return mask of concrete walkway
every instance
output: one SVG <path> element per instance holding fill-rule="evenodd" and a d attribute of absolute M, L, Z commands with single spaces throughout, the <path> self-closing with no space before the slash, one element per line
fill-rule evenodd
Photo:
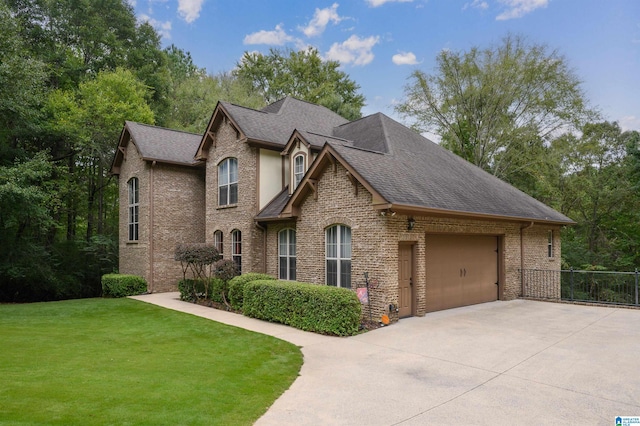
<path fill-rule="evenodd" d="M 559 304 L 519 300 L 508 302 L 496 302 L 433 313 L 421 318 L 402 319 L 398 324 L 349 338 L 327 337 L 179 301 L 175 292 L 140 296 L 136 299 L 277 337 L 303 347 L 304 362 L 300 376 L 256 424 L 263 425 L 300 425 L 339 424 L 349 425 L 502 424 L 535 425 L 548 424 L 613 425 L 616 416 L 640 416 L 640 310 Z"/>

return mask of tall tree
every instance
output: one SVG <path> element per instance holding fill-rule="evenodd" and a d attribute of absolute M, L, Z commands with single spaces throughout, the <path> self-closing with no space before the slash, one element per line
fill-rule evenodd
<path fill-rule="evenodd" d="M 317 49 L 311 49 L 299 51 L 271 49 L 268 55 L 252 52 L 245 52 L 233 73 L 238 77 L 263 96 L 266 105 L 287 96 L 292 96 L 299 99 L 322 105 L 351 120 L 361 118 L 361 110 L 365 103 L 365 97 L 358 92 L 360 88 L 348 75 L 339 69 L 340 65 L 339 61 L 325 60 L 321 58 Z"/>
<path fill-rule="evenodd" d="M 482 49 L 474 47 L 465 52 L 442 51 L 437 58 L 437 67 L 433 74 L 415 70 L 405 90 L 406 100 L 397 107 L 397 111 L 414 122 L 414 127 L 420 131 L 430 131 L 440 135 L 444 146 L 476 165 L 510 182 L 517 174 L 532 173 L 540 159 L 541 146 L 556 136 L 558 132 L 576 129 L 594 113 L 588 108 L 578 78 L 571 70 L 565 58 L 543 45 L 529 43 L 523 37 L 509 35 L 497 46 Z"/>

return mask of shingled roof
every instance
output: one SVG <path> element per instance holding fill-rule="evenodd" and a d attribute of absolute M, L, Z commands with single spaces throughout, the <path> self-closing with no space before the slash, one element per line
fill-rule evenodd
<path fill-rule="evenodd" d="M 266 107 L 260 111 L 235 105 L 227 102 L 220 102 L 220 104 L 248 139 L 272 143 L 284 146 L 287 142 L 294 129 L 298 129 L 317 134 L 331 135 L 334 128 L 349 121 L 325 107 L 313 104 L 290 97 L 288 97 Z"/>
<path fill-rule="evenodd" d="M 319 157 L 330 151 L 372 189 L 392 208 L 405 210 L 420 209 L 436 212 L 539 221 L 571 225 L 572 220 L 544 204 L 386 116 L 380 113 L 334 128 L 333 135 L 350 140 L 351 144 L 336 143 L 329 140 Z M 290 203 L 295 203 L 306 189 L 302 188 L 292 196 Z"/>
<path fill-rule="evenodd" d="M 202 137 L 202 135 L 175 130 L 144 124 L 128 121 L 126 121 L 120 139 L 118 149 L 116 152 L 111 169 L 114 174 L 118 174 L 118 169 L 124 157 L 122 148 L 126 147 L 131 139 L 134 143 L 143 160 L 148 161 L 155 161 L 180 165 L 193 166 L 199 164 L 194 157 Z"/>

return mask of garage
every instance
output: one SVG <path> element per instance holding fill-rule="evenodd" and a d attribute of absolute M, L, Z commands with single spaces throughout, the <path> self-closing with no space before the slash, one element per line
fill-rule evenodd
<path fill-rule="evenodd" d="M 499 246 L 499 237 L 479 235 L 427 235 L 426 242 L 426 312 L 432 312 L 457 307 L 493 301 L 498 300 L 499 264 L 498 258 Z"/>

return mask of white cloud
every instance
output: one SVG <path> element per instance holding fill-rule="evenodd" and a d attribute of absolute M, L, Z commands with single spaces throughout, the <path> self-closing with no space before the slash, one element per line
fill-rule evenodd
<path fill-rule="evenodd" d="M 619 121 L 620 126 L 623 131 L 632 130 L 640 131 L 640 117 L 635 117 L 637 116 L 629 115 L 631 116 L 626 116 L 622 117 Z"/>
<path fill-rule="evenodd" d="M 405 2 L 411 2 L 414 0 L 366 0 L 370 7 L 379 7 L 385 4 L 385 3 L 398 2 L 404 3 Z"/>
<path fill-rule="evenodd" d="M 482 10 L 486 10 L 489 6 L 487 2 L 482 0 L 474 0 L 471 2 L 465 3 L 464 7 L 463 5 L 463 10 L 465 10 L 469 8 L 473 8 Z"/>
<path fill-rule="evenodd" d="M 178 12 L 181 17 L 188 23 L 195 21 L 200 15 L 200 11 L 201 11 L 204 0 L 178 0 Z"/>
<path fill-rule="evenodd" d="M 519 18 L 539 8 L 548 6 L 548 0 L 500 0 L 500 3 L 504 4 L 508 9 L 496 17 L 496 20 L 507 20 L 512 19 Z"/>
<path fill-rule="evenodd" d="M 245 36 L 244 40 L 244 44 L 258 44 L 279 45 L 277 46 L 283 45 L 288 42 L 296 41 L 295 38 L 287 34 L 283 29 L 281 24 L 276 25 L 275 29 L 271 31 L 263 30 Z"/>
<path fill-rule="evenodd" d="M 411 52 L 402 52 L 397 54 L 393 55 L 392 60 L 394 64 L 399 65 L 414 65 L 418 63 L 415 54 Z"/>
<path fill-rule="evenodd" d="M 365 65 L 371 62 L 374 58 L 374 54 L 372 53 L 372 49 L 379 41 L 379 36 L 372 36 L 365 38 L 361 38 L 355 35 L 353 35 L 345 41 L 341 43 L 334 43 L 326 54 L 326 58 L 330 60 L 335 60 L 345 64 L 353 63 L 355 65 Z"/>
<path fill-rule="evenodd" d="M 171 39 L 171 33 L 172 25 L 171 21 L 167 21 L 163 22 L 157 20 L 145 14 L 140 14 L 139 18 L 138 18 L 140 22 L 148 22 L 158 33 L 162 38 L 167 39 Z"/>
<path fill-rule="evenodd" d="M 316 8 L 314 16 L 306 27 L 301 27 L 300 30 L 308 37 L 312 37 L 317 36 L 323 33 L 329 23 L 338 24 L 343 18 L 337 14 L 338 3 L 335 3 L 330 7 L 323 9 Z"/>

